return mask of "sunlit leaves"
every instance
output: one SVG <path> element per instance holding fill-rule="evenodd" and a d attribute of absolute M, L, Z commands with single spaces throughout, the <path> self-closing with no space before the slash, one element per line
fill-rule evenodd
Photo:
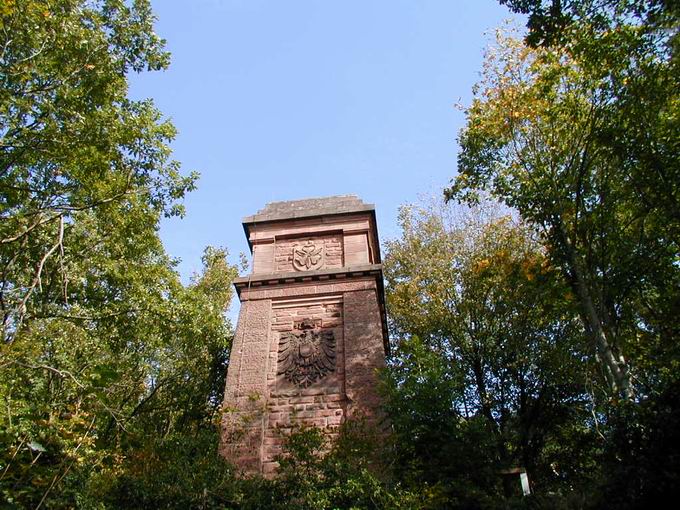
<path fill-rule="evenodd" d="M 0 33 L 0 164 L 0 310 L 2 314 L 1 332 L 5 341 L 13 340 L 38 305 L 57 300 L 58 292 L 44 297 L 42 281 L 58 271 L 64 281 L 65 254 L 79 243 L 74 230 L 87 214 L 108 225 L 123 221 L 122 216 L 145 215 L 144 224 L 157 225 L 160 214 L 175 215 L 183 213 L 179 200 L 193 187 L 196 175 L 181 176 L 178 164 L 170 159 L 169 143 L 175 136 L 174 126 L 163 119 L 150 100 L 133 102 L 127 98 L 126 72 L 165 68 L 169 60 L 162 41 L 152 30 L 154 18 L 146 1 L 137 1 L 131 5 L 115 0 L 88 2 L 63 0 L 47 4 L 33 1 L 4 3 Z M 64 223 L 63 236 L 57 226 Z"/>
<path fill-rule="evenodd" d="M 677 292 L 666 293 L 662 279 L 677 280 L 678 243 L 677 187 L 669 183 L 678 181 L 677 147 L 677 137 L 668 136 L 671 129 L 676 131 L 677 75 L 670 50 L 675 35 L 664 26 L 611 15 L 606 23 L 588 18 L 570 25 L 557 43 L 532 48 L 500 31 L 495 46 L 488 51 L 481 79 L 467 113 L 467 125 L 461 133 L 457 175 L 446 192 L 448 198 L 475 204 L 479 193 L 487 193 L 518 210 L 522 217 L 541 231 L 552 263 L 561 270 L 580 307 L 582 319 L 613 395 L 632 399 L 631 371 L 636 367 L 627 360 L 639 354 L 634 340 L 643 329 L 664 336 L 658 314 L 649 314 L 649 306 L 663 307 L 666 320 L 673 322 L 670 302 L 677 302 Z M 636 378 L 652 376 L 641 371 Z"/>
<path fill-rule="evenodd" d="M 89 477 L 101 469 L 113 477 L 126 470 L 123 460 L 128 453 L 153 439 L 202 433 L 217 437 L 212 422 L 219 408 L 232 330 L 225 316 L 232 296 L 231 281 L 236 273 L 223 249 L 206 250 L 205 271 L 187 287 L 182 286 L 157 234 L 161 216 L 182 214 L 181 198 L 194 186 L 196 175 L 183 176 L 168 147 L 176 132 L 149 100 L 128 100 L 126 72 L 166 68 L 169 60 L 162 41 L 153 31 L 154 18 L 147 1 L 126 2 L 118 0 L 36 2 L 0 2 L 0 303 L 2 344 L 0 379 L 0 495 L 1 505 L 71 507 L 89 491 Z"/>
<path fill-rule="evenodd" d="M 584 344 L 571 293 L 563 284 L 531 229 L 504 211 L 487 203 L 471 210 L 449 210 L 439 205 L 401 209 L 402 237 L 388 242 L 385 263 L 388 307 L 394 336 L 400 338 L 387 379 L 388 408 L 404 445 L 401 453 L 413 463 L 411 467 L 427 480 L 442 480 L 450 476 L 460 484 L 467 477 L 456 470 L 481 474 L 474 483 L 468 479 L 465 491 L 473 494 L 475 483 L 488 486 L 488 496 L 498 479 L 481 476 L 485 469 L 497 469 L 520 461 L 531 466 L 534 475 L 548 484 L 551 476 L 542 453 L 547 444 L 561 434 L 561 427 L 582 426 L 589 367 L 584 362 Z M 460 456 L 475 457 L 480 465 L 462 467 L 450 458 Z M 469 447 L 455 443 L 475 441 L 479 450 L 462 452 Z"/>

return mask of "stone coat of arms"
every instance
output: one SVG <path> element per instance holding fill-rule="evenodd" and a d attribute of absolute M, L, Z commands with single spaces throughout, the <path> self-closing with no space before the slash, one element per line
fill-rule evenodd
<path fill-rule="evenodd" d="M 319 247 L 311 241 L 310 241 L 303 245 L 295 245 L 293 248 L 293 265 L 295 269 L 300 271 L 318 269 L 322 268 L 324 261 L 324 247 L 322 243 Z"/>
<path fill-rule="evenodd" d="M 298 386 L 305 388 L 316 382 L 335 370 L 336 343 L 333 331 L 328 329 L 324 330 L 316 328 L 314 322 L 310 320 L 300 322 L 298 326 L 300 330 L 282 333 L 279 342 L 277 375 L 284 375 L 285 379 Z"/>

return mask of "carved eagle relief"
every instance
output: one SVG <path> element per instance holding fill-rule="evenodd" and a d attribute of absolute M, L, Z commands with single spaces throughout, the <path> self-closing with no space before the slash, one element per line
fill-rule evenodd
<path fill-rule="evenodd" d="M 305 388 L 316 382 L 335 370 L 336 346 L 335 336 L 332 330 L 314 329 L 314 321 L 302 321 L 298 331 L 285 332 L 281 334 L 279 343 L 277 375 L 284 375 L 285 379 L 298 386 Z"/>

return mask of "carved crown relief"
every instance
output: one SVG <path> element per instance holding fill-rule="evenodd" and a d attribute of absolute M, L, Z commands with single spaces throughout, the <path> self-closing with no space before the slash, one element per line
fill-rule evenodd
<path fill-rule="evenodd" d="M 323 243 L 318 245 L 311 240 L 302 245 L 295 245 L 293 248 L 293 267 L 299 271 L 303 271 L 321 269 L 324 263 L 325 254 L 324 253 L 324 247 Z"/>
<path fill-rule="evenodd" d="M 335 370 L 336 342 L 333 330 L 321 330 L 317 321 L 308 319 L 296 323 L 294 331 L 282 333 L 279 342 L 277 375 L 284 375 L 285 379 L 298 386 L 305 388 L 316 382 Z"/>

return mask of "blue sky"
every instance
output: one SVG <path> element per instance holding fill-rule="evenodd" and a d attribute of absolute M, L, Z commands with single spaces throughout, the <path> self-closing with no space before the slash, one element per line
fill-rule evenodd
<path fill-rule="evenodd" d="M 172 147 L 185 172 L 196 170 L 202 175 L 197 188 L 185 201 L 187 213 L 183 219 L 164 220 L 160 233 L 169 254 L 182 260 L 178 268 L 184 281 L 201 268 L 200 256 L 206 245 L 227 246 L 235 262 L 239 252 L 249 252 L 240 221 L 272 201 L 352 193 L 376 205 L 381 239 L 398 236 L 397 213 L 401 204 L 417 201 L 419 194 L 439 193 L 455 173 L 457 148 L 456 137 L 465 120 L 455 103 L 468 104 L 481 67 L 483 50 L 490 40 L 489 33 L 511 14 L 494 0 L 342 0 L 191 0 L 156 0 L 151 3 L 159 19 L 156 27 L 173 56 L 169 71 L 132 76 L 130 92 L 134 98 L 151 98 L 180 131 Z"/>

